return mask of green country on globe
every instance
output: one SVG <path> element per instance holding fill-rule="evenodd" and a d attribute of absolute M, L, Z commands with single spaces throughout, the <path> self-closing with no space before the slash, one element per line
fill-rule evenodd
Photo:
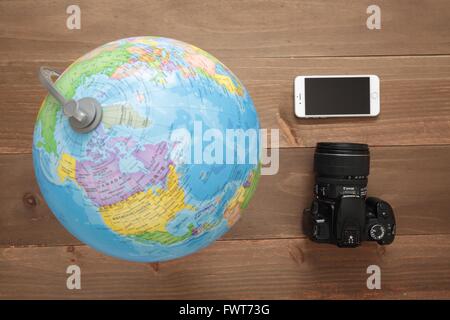
<path fill-rule="evenodd" d="M 41 106 L 34 131 L 33 158 L 36 178 L 46 202 L 59 221 L 79 240 L 108 255 L 133 261 L 150 262 L 162 261 L 185 256 L 205 247 L 224 234 L 238 219 L 254 193 L 260 174 L 259 152 L 257 161 L 238 162 L 218 161 L 212 163 L 188 161 L 183 153 L 185 140 L 173 140 L 173 133 L 181 129 L 193 135 L 192 145 L 199 145 L 194 130 L 200 124 L 204 132 L 213 129 L 224 135 L 227 130 L 259 130 L 259 120 L 251 98 L 237 77 L 217 59 L 197 47 L 172 39 L 157 37 L 135 37 L 112 42 L 95 49 L 74 62 L 56 81 L 56 86 L 66 99 L 96 98 L 102 106 L 103 116 L 100 125 L 91 133 L 77 133 L 71 127 L 60 106 L 52 96 L 48 95 Z M 243 151 L 247 159 L 252 151 L 250 146 Z M 224 144 L 223 154 L 230 151 Z M 257 150 L 261 141 L 257 134 Z M 237 156 L 239 147 L 232 150 Z"/>

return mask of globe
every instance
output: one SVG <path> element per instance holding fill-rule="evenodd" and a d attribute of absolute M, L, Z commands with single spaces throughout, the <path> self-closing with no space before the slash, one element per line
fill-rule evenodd
<path fill-rule="evenodd" d="M 239 79 L 223 64 L 205 51 L 180 41 L 159 37 L 134 37 L 111 42 L 84 55 L 67 68 L 55 82 L 56 87 L 68 99 L 95 98 L 102 106 L 102 122 L 90 133 L 80 133 L 73 130 L 57 101 L 49 94 L 43 102 L 35 125 L 33 143 L 33 160 L 36 178 L 42 194 L 50 209 L 63 226 L 79 240 L 108 255 L 127 260 L 145 262 L 163 261 L 181 257 L 202 249 L 227 232 L 240 216 L 242 209 L 246 208 L 255 190 L 260 175 L 259 146 L 259 120 L 251 98 Z"/>

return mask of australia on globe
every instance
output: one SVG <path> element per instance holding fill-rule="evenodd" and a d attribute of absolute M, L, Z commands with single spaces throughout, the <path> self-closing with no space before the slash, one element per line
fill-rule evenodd
<path fill-rule="evenodd" d="M 102 106 L 102 120 L 95 130 L 88 133 L 80 133 L 73 130 L 59 103 L 50 95 L 45 98 L 39 112 L 34 131 L 33 158 L 36 178 L 46 202 L 58 220 L 78 239 L 103 253 L 122 259 L 145 262 L 164 261 L 188 255 L 205 247 L 224 234 L 237 221 L 253 194 L 259 179 L 261 168 L 259 157 L 260 145 L 258 116 L 248 92 L 234 74 L 218 60 L 199 48 L 176 40 L 159 37 L 135 37 L 108 43 L 86 54 L 70 65 L 54 83 L 66 99 L 95 98 Z"/>

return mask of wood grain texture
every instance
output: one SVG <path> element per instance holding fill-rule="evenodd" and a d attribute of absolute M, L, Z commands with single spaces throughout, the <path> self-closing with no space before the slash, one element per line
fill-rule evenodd
<path fill-rule="evenodd" d="M 174 1 L 118 0 L 77 1 L 82 13 L 81 30 L 67 30 L 66 25 L 66 7 L 74 2 L 66 1 L 43 1 L 38 3 L 32 0 L 0 1 L 0 59 L 11 61 L 54 59 L 74 59 L 101 44 L 125 37 L 144 35 L 158 35 L 180 39 L 204 49 L 220 58 L 229 57 L 267 57 L 334 56 L 450 54 L 449 26 L 450 4 L 447 0 L 416 0 L 378 1 L 382 15 L 382 30 L 367 30 L 366 23 L 368 16 L 365 9 L 374 2 L 368 0 L 282 1 L 278 0 Z"/>
<path fill-rule="evenodd" d="M 249 59 L 226 58 L 223 62 L 232 69 L 248 89 L 254 101 L 263 128 L 280 128 L 280 143 L 282 147 L 291 147 L 314 146 L 317 141 L 358 141 L 376 145 L 413 145 L 450 144 L 450 55 L 437 57 L 379 57 L 345 58 Z M 381 79 L 381 115 L 375 119 L 343 119 L 301 120 L 295 117 L 293 103 L 293 83 L 295 76 L 301 74 L 378 74 Z M 33 128 L 39 107 L 46 93 L 37 79 L 37 70 L 40 65 L 50 65 L 63 69 L 71 62 L 40 61 L 42 62 L 0 62 L 0 113 L 0 153 L 31 153 Z"/>
<path fill-rule="evenodd" d="M 366 28 L 366 8 L 374 1 L 346 0 L 301 1 L 287 0 L 172 1 L 116 0 L 77 1 L 82 11 L 82 30 L 66 29 L 66 8 L 72 1 L 2 0 L 0 7 L 0 298 L 88 298 L 233 299 L 258 298 L 357 299 L 450 298 L 450 203 L 448 195 L 450 188 L 450 5 L 448 0 L 420 0 L 376 1 L 382 11 L 382 30 L 370 31 Z M 33 126 L 45 91 L 37 81 L 37 67 L 47 65 L 63 69 L 80 56 L 104 43 L 128 36 L 157 35 L 184 40 L 210 52 L 222 61 L 240 78 L 251 94 L 260 117 L 262 127 L 280 129 L 280 170 L 276 176 L 263 176 L 254 198 L 241 219 L 223 238 L 206 249 L 186 258 L 162 263 L 144 264 L 125 262 L 105 256 L 83 245 L 63 228 L 49 210 L 35 182 L 31 156 Z M 381 197 L 393 205 L 397 219 L 399 235 L 393 245 L 384 247 L 369 242 L 353 250 L 337 249 L 333 246 L 316 244 L 305 239 L 300 213 L 311 201 L 313 181 L 312 162 L 315 142 L 337 140 L 370 143 L 372 156 L 368 193 Z M 298 120 L 293 113 L 293 80 L 299 74 L 377 74 L 381 79 L 381 115 L 376 119 L 344 119 Z M 75 263 L 82 268 L 82 291 L 66 290 L 66 267 Z M 382 268 L 382 291 L 366 289 L 366 268 L 373 263 Z"/>
<path fill-rule="evenodd" d="M 32 298 L 49 299 L 77 298 L 174 299 L 336 299 L 388 298 L 393 299 L 418 298 L 430 299 L 437 298 L 450 298 L 450 235 L 430 236 L 399 236 L 391 246 L 380 247 L 370 242 L 357 249 L 337 249 L 329 245 L 319 245 L 303 239 L 254 240 L 224 241 L 217 242 L 208 248 L 186 258 L 155 264 L 130 263 L 107 257 L 85 246 L 34 247 L 24 248 L 0 248 L 0 298 Z M 380 266 L 382 273 L 382 290 L 368 290 L 366 286 L 367 267 L 373 264 Z M 65 286 L 67 277 L 66 269 L 71 263 L 81 267 L 81 290 L 67 290 Z"/>
<path fill-rule="evenodd" d="M 450 172 L 447 167 L 450 162 L 450 146 L 430 146 L 428 147 L 404 147 L 400 148 L 382 147 L 372 148 L 371 173 L 369 180 L 369 193 L 378 196 L 391 203 L 395 211 L 399 234 L 415 235 L 428 234 L 450 234 L 450 203 L 446 192 L 450 189 Z M 225 237 L 225 239 L 264 239 L 300 237 L 304 236 L 301 223 L 302 210 L 309 205 L 312 198 L 313 180 L 312 163 L 314 150 L 310 148 L 281 149 L 280 158 L 280 169 L 278 174 L 273 176 L 263 176 L 254 198 L 240 220 Z M 59 223 L 50 212 L 35 183 L 31 155 L 1 155 L 0 160 L 0 242 L 0 246 L 51 245 L 80 244 Z"/>

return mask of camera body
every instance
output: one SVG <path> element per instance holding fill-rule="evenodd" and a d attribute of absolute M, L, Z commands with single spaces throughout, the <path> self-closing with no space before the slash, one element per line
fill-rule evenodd
<path fill-rule="evenodd" d="M 386 202 L 378 198 L 372 197 L 366 198 L 369 169 L 369 150 L 367 145 L 363 144 L 341 143 L 318 143 L 314 160 L 316 176 L 316 182 L 314 190 L 314 198 L 310 208 L 305 211 L 311 223 L 310 235 L 312 240 L 318 242 L 333 243 L 340 247 L 355 247 L 360 245 L 362 241 L 375 241 L 382 245 L 390 244 L 394 241 L 396 224 L 392 207 Z"/>

